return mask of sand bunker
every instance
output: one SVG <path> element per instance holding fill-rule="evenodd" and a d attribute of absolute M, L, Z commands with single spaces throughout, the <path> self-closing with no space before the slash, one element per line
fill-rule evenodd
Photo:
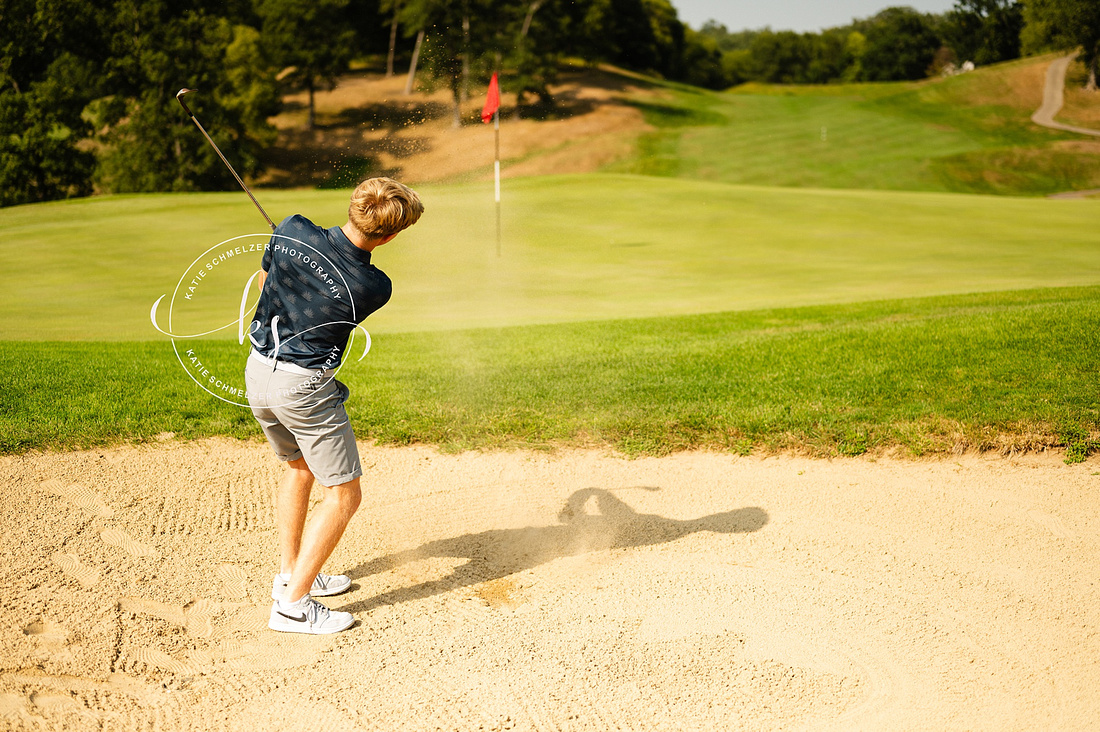
<path fill-rule="evenodd" d="M 1067 467 L 1057 456 L 926 461 L 817 460 L 696 454 L 628 461 L 591 451 L 442 454 L 428 448 L 363 448 L 365 499 L 327 570 L 353 576 L 353 591 L 325 602 L 359 617 L 354 629 L 327 638 L 277 634 L 266 629 L 275 541 L 272 489 L 282 469 L 264 445 L 212 440 L 0 459 L 3 505 L 0 521 L 0 729 L 554 730 L 749 729 L 1088 729 L 1100 718 L 1099 474 L 1095 462 Z"/>

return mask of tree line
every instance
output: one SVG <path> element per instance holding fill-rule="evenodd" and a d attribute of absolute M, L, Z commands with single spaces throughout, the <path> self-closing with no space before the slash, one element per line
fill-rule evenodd
<path fill-rule="evenodd" d="M 681 22 L 669 0 L 174 0 L 4 0 L 0 5 L 0 206 L 107 192 L 231 189 L 233 180 L 172 99 L 183 85 L 200 90 L 188 102 L 220 147 L 230 151 L 240 173 L 250 176 L 260 171 L 263 150 L 273 144 L 277 133 L 267 120 L 279 111 L 281 94 L 291 87 L 308 91 L 310 126 L 313 121 L 313 92 L 333 84 L 355 58 L 384 58 L 388 74 L 409 63 L 420 78 L 450 91 L 457 125 L 462 103 L 492 70 L 500 70 L 502 87 L 517 94 L 519 108 L 552 107 L 551 88 L 565 59 L 611 63 L 699 86 L 722 89 L 748 80 L 793 83 L 920 78 L 939 63 L 966 58 L 981 64 L 1011 58 L 1028 49 L 1082 46 L 1091 69 L 1096 69 L 1100 4 L 1092 0 L 960 0 L 949 14 L 933 16 L 893 7 L 872 18 L 813 35 L 762 30 L 733 33 L 713 22 L 696 31 Z"/>
<path fill-rule="evenodd" d="M 1090 70 L 1090 84 L 1094 89 L 1100 45 L 1100 3 L 1095 0 L 957 0 L 952 10 L 942 14 L 920 13 L 908 7 L 889 7 L 874 16 L 817 33 L 776 32 L 768 29 L 733 32 L 717 22 L 706 23 L 700 31 L 705 47 L 719 54 L 719 67 L 710 69 L 719 85 L 732 86 L 747 82 L 815 84 L 841 82 L 915 80 L 956 68 L 968 61 L 979 66 L 1014 59 L 1026 54 L 1081 46 L 1083 59 Z"/>

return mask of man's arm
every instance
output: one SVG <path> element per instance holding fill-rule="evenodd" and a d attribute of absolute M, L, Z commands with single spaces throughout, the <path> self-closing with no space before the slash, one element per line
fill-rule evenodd
<path fill-rule="evenodd" d="M 267 271 L 261 270 L 257 279 L 257 283 L 258 289 L 262 292 L 267 276 Z"/>

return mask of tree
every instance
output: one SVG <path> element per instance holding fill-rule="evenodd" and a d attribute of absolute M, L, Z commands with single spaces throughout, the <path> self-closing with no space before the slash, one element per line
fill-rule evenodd
<path fill-rule="evenodd" d="M 944 41 L 952 48 L 959 59 L 970 60 L 979 65 L 989 64 L 1018 58 L 1020 54 L 1020 35 L 1024 25 L 1023 8 L 1016 0 L 957 0 L 953 9 L 946 14 L 943 25 Z"/>
<path fill-rule="evenodd" d="M 302 84 L 308 92 L 308 109 L 307 128 L 313 129 L 315 117 L 314 92 L 323 85 L 333 86 L 337 76 L 346 70 L 354 52 L 356 35 L 345 11 L 349 0 L 257 0 L 256 8 L 261 20 L 261 32 L 265 46 L 270 49 L 274 61 L 281 66 L 293 68 L 291 76 Z"/>
<path fill-rule="evenodd" d="M 773 32 L 769 30 L 759 34 L 754 40 L 751 49 L 753 64 L 753 78 L 759 81 L 786 84 L 803 82 L 806 77 L 806 71 L 812 60 L 811 51 L 803 36 L 792 31 Z"/>
<path fill-rule="evenodd" d="M 30 0 L 4 0 L 0 10 L 0 98 L 0 205 L 10 205 L 83 195 L 91 192 L 95 158 L 79 144 L 92 132 L 88 122 L 80 116 L 86 103 L 99 94 L 101 80 L 92 59 L 101 53 L 100 38 L 95 30 L 101 20 L 97 10 L 75 0 L 41 3 Z"/>
<path fill-rule="evenodd" d="M 1026 0 L 1024 11 L 1025 26 L 1022 35 L 1023 48 L 1029 52 L 1053 49 L 1082 48 L 1079 56 L 1089 71 L 1088 88 L 1095 90 L 1097 86 L 1097 74 L 1100 69 L 1100 3 L 1095 0 Z"/>
<path fill-rule="evenodd" d="M 725 25 L 713 20 L 708 20 L 698 32 L 715 40 L 720 51 L 725 52 L 737 50 L 747 50 L 751 48 L 752 40 L 764 30 L 744 30 L 737 32 L 731 32 Z"/>
<path fill-rule="evenodd" d="M 233 25 L 228 19 L 194 8 L 182 10 L 165 0 L 116 0 L 109 26 L 110 50 L 108 94 L 89 105 L 87 112 L 93 119 L 103 145 L 97 179 L 104 189 L 115 191 L 151 191 L 231 188 L 235 181 L 173 99 L 182 86 L 199 90 L 188 102 L 217 144 L 230 155 L 239 174 L 247 175 L 259 169 L 258 151 L 273 140 L 273 130 L 265 120 L 278 109 L 273 69 L 264 59 L 264 47 L 254 29 Z"/>
<path fill-rule="evenodd" d="M 724 52 L 722 56 L 722 70 L 727 83 L 731 85 L 737 85 L 752 81 L 755 77 L 755 67 L 750 49 L 739 49 Z"/>
<path fill-rule="evenodd" d="M 592 57 L 591 49 L 586 49 L 583 42 L 578 44 L 577 36 L 583 37 L 584 8 L 568 0 L 520 0 L 507 4 L 497 19 L 503 26 L 503 32 L 498 41 L 505 49 L 501 59 L 503 74 L 501 81 L 502 88 L 517 94 L 516 116 L 522 113 L 527 95 L 534 95 L 542 112 L 553 109 L 554 101 L 549 87 L 556 81 L 562 57 L 567 54 Z"/>
<path fill-rule="evenodd" d="M 391 48 L 396 56 L 396 44 L 399 21 L 395 6 L 400 4 L 400 0 L 347 0 L 346 8 L 343 12 L 346 21 L 355 34 L 351 49 L 352 58 L 370 56 L 383 52 L 386 48 Z M 392 68 L 392 60 L 387 56 L 388 65 Z M 257 28 L 262 27 L 262 23 L 257 23 Z"/>
<path fill-rule="evenodd" d="M 805 34 L 804 39 L 811 49 L 811 60 L 806 69 L 804 83 L 823 84 L 842 78 L 849 64 L 853 61 L 848 52 L 849 32 L 845 29 L 830 29 L 817 34 Z"/>
<path fill-rule="evenodd" d="M 475 69 L 480 77 L 494 63 L 496 53 L 504 46 L 499 34 L 503 26 L 500 20 L 501 4 L 492 0 L 405 0 L 402 11 L 402 22 L 408 34 L 426 30 L 425 38 L 420 54 L 421 64 L 433 81 L 448 87 L 452 93 L 453 126 L 461 126 L 461 105 L 468 92 L 468 77 Z"/>
<path fill-rule="evenodd" d="M 397 33 L 400 25 L 400 20 L 401 0 L 381 0 L 381 10 L 389 13 L 391 17 L 389 39 L 386 67 L 386 76 L 391 78 L 394 74 L 394 65 L 396 50 Z"/>
<path fill-rule="evenodd" d="M 0 206 L 5 206 L 64 198 L 90 194 L 95 156 L 78 148 L 75 143 L 82 137 L 82 129 L 70 126 L 73 122 L 57 111 L 51 81 L 40 83 L 21 93 L 10 87 L 0 89 Z"/>
<path fill-rule="evenodd" d="M 872 18 L 855 24 L 857 30 L 866 35 L 866 46 L 862 58 L 863 80 L 875 81 L 915 80 L 927 76 L 936 52 L 943 45 L 933 26 L 930 17 L 906 7 L 892 7 L 882 11 Z"/>
<path fill-rule="evenodd" d="M 536 14 L 547 4 L 547 0 L 528 0 L 516 6 L 522 13 L 512 51 L 502 59 L 511 72 L 506 77 L 504 88 L 517 94 L 515 114 L 519 116 L 527 94 L 534 94 L 543 108 L 550 108 L 553 102 L 549 87 L 556 78 L 560 58 L 554 50 L 550 29 L 542 21 L 546 13 L 539 17 L 539 23 L 535 24 Z M 516 16 L 509 25 L 515 25 Z M 532 26 L 536 30 L 532 36 Z"/>
<path fill-rule="evenodd" d="M 104 191 L 188 190 L 234 186 L 231 176 L 173 99 L 177 90 L 186 85 L 201 91 L 189 102 L 218 144 L 230 154 L 238 171 L 246 175 L 259 169 L 258 152 L 274 140 L 274 130 L 266 120 L 279 109 L 273 70 L 265 60 L 265 49 L 255 29 L 244 24 L 252 17 L 249 0 L 105 0 L 96 4 L 76 0 L 6 0 L 0 4 L 0 166 L 0 205 L 89 194 L 95 184 Z"/>
<path fill-rule="evenodd" d="M 640 70 L 655 70 L 658 64 L 657 42 L 643 0 L 591 0 L 587 5 L 586 12 L 582 27 L 582 36 L 589 51 L 584 55 L 591 60 L 604 60 Z"/>
<path fill-rule="evenodd" d="M 863 58 L 865 54 L 867 41 L 866 36 L 857 30 L 852 30 L 847 33 L 844 46 L 845 62 L 845 68 L 840 77 L 843 81 L 850 82 L 857 81 L 863 77 Z"/>
<path fill-rule="evenodd" d="M 684 79 L 687 72 L 683 64 L 683 55 L 685 47 L 685 26 L 679 21 L 677 12 L 668 0 L 643 0 L 643 9 L 648 19 L 652 32 L 656 62 L 652 68 L 669 78 Z"/>
<path fill-rule="evenodd" d="M 732 85 L 731 80 L 726 76 L 722 63 L 723 57 L 716 40 L 686 27 L 684 43 L 676 78 L 690 84 L 713 89 L 722 89 Z"/>

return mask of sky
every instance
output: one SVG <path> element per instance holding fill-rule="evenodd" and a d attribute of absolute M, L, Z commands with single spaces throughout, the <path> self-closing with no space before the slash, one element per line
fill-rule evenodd
<path fill-rule="evenodd" d="M 792 30 L 800 32 L 814 32 L 825 28 L 846 25 L 853 19 L 870 17 L 886 7 L 897 6 L 908 6 L 922 12 L 941 13 L 954 7 L 955 0 L 842 0 L 670 0 L 677 10 L 679 19 L 697 30 L 709 19 L 717 20 L 732 31 L 770 26 L 773 30 Z"/>

